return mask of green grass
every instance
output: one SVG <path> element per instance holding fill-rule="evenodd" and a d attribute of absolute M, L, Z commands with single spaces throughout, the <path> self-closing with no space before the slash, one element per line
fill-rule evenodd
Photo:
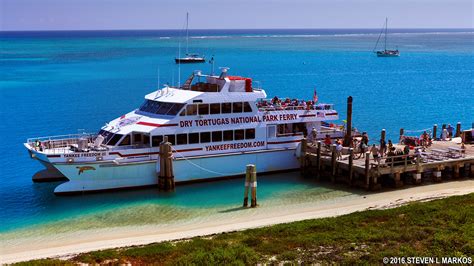
<path fill-rule="evenodd" d="M 333 262 L 347 264 L 361 262 L 381 264 L 383 257 L 409 257 L 413 256 L 434 257 L 474 256 L 474 194 L 421 203 L 414 203 L 394 209 L 364 211 L 333 218 L 316 219 L 236 232 L 215 235 L 210 238 L 199 237 L 184 241 L 167 242 L 127 248 L 105 250 L 81 254 L 63 263 L 118 263 L 175 265 L 245 265 L 263 263 L 287 262 L 291 264 L 298 263 L 324 263 Z M 56 260 L 38 260 L 21 264 L 38 265 L 54 265 L 61 263 Z"/>

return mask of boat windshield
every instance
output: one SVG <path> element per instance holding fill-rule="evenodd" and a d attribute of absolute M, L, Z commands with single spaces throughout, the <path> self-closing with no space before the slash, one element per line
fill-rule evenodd
<path fill-rule="evenodd" d="M 184 107 L 184 104 L 179 103 L 175 103 L 161 102 L 150 100 L 145 100 L 145 101 L 139 109 L 139 111 L 145 112 L 148 113 L 164 115 L 169 115 L 173 116 L 177 115 L 180 110 Z"/>

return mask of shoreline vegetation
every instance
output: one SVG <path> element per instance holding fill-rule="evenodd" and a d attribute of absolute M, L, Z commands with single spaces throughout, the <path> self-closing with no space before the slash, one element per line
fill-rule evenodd
<path fill-rule="evenodd" d="M 366 210 L 335 217 L 307 220 L 213 235 L 130 247 L 108 249 L 78 254 L 60 259 L 42 259 L 20 263 L 16 265 L 56 265 L 86 263 L 93 264 L 155 264 L 164 265 L 215 264 L 250 265 L 260 263 L 292 263 L 334 263 L 351 264 L 363 261 L 370 264 L 381 264 L 384 257 L 474 257 L 474 193 L 464 195 L 432 200 L 429 198 L 394 208 Z"/>

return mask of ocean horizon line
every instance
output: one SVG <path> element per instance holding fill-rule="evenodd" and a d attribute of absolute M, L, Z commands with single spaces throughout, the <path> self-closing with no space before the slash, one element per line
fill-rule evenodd
<path fill-rule="evenodd" d="M 0 29 L 0 33 L 17 32 L 21 33 L 22 32 L 92 32 L 131 31 L 142 31 L 146 32 L 155 31 L 181 31 L 184 29 L 176 28 L 170 29 L 51 29 L 45 30 L 41 29 L 21 30 L 6 30 Z M 268 30 L 272 31 L 281 30 L 380 30 L 380 27 L 366 28 L 342 28 L 336 27 L 338 28 L 234 28 L 230 29 L 222 28 L 201 28 L 189 29 L 189 31 L 244 31 L 242 30 L 251 31 L 255 31 Z M 448 31 L 459 30 L 474 31 L 474 28 L 459 28 L 427 27 L 414 27 L 412 28 L 391 28 L 390 31 L 401 30 L 443 30 Z"/>

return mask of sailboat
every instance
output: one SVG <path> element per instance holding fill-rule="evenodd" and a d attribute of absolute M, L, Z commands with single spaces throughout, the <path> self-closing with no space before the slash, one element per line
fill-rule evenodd
<path fill-rule="evenodd" d="M 189 13 L 186 13 L 186 52 L 185 57 L 179 57 L 175 58 L 175 62 L 178 64 L 181 63 L 201 63 L 205 62 L 205 60 L 204 56 L 199 56 L 199 54 L 193 53 L 189 53 L 188 49 L 189 39 L 189 28 L 188 30 L 189 22 Z"/>
<path fill-rule="evenodd" d="M 387 17 L 384 26 L 381 31 L 378 38 L 375 46 L 373 50 L 373 52 L 375 52 L 378 58 L 379 57 L 399 57 L 400 55 L 400 53 L 398 49 L 394 50 L 387 50 L 387 35 L 388 23 L 388 19 Z M 384 34 L 384 50 L 378 51 L 374 51 L 376 50 L 382 34 Z"/>

